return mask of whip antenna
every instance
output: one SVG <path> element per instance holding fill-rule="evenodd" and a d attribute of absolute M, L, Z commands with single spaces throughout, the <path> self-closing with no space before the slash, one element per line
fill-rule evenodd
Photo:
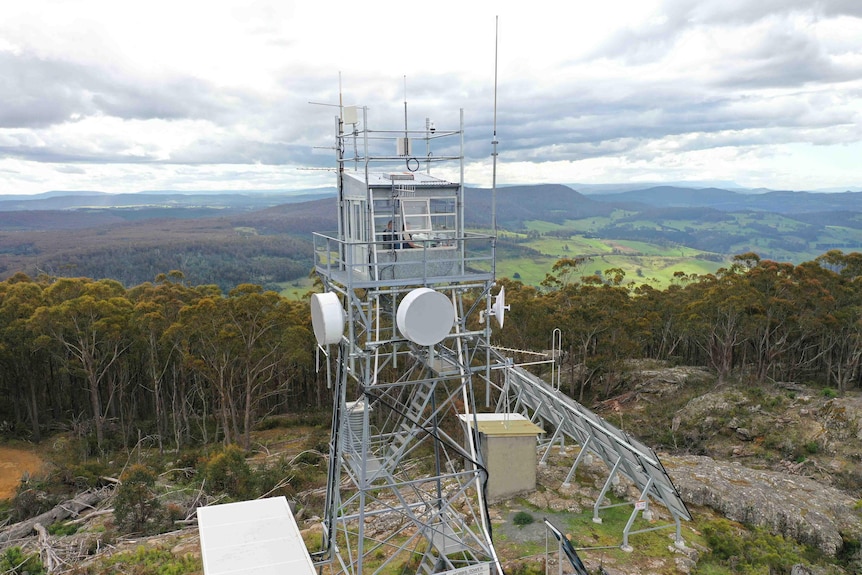
<path fill-rule="evenodd" d="M 404 86 L 404 125 L 405 133 L 404 131 L 405 142 L 407 141 L 408 135 L 408 124 L 407 101 L 407 80 L 405 74 L 403 78 Z"/>
<path fill-rule="evenodd" d="M 493 160 L 492 165 L 492 207 L 491 211 L 492 221 L 492 230 L 495 237 L 497 233 L 496 194 L 496 179 L 497 147 L 498 143 L 497 136 L 497 89 L 498 45 L 498 23 L 499 17 L 495 15 L 495 47 L 494 70 L 494 96 L 493 123 L 492 156 Z"/>

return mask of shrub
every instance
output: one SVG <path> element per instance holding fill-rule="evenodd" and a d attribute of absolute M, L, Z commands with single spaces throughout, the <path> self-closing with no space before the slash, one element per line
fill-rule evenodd
<path fill-rule="evenodd" d="M 53 508 L 58 502 L 57 498 L 50 496 L 47 492 L 39 488 L 43 485 L 36 485 L 31 487 L 22 482 L 19 486 L 13 501 L 12 512 L 13 521 L 22 521 L 41 514 Z"/>
<path fill-rule="evenodd" d="M 245 458 L 244 453 L 238 446 L 229 445 L 206 462 L 204 471 L 207 485 L 211 491 L 223 493 L 235 499 L 247 499 L 251 497 L 253 492 L 252 472 Z"/>
<path fill-rule="evenodd" d="M 156 473 L 145 466 L 137 463 L 121 476 L 121 483 L 118 489 L 115 504 L 115 516 L 118 527 L 123 531 L 132 533 L 151 534 L 162 532 L 167 523 L 167 517 L 155 492 Z"/>
<path fill-rule="evenodd" d="M 534 523 L 534 517 L 530 513 L 523 511 L 518 511 L 513 517 L 513 523 L 518 526 L 521 527 Z"/>
<path fill-rule="evenodd" d="M 9 547 L 0 556 L 0 573 L 12 575 L 42 575 L 46 573 L 38 554 L 25 554 L 20 547 Z"/>
<path fill-rule="evenodd" d="M 78 529 L 78 525 L 68 522 L 58 522 L 49 526 L 47 530 L 49 534 L 57 536 L 67 536 L 72 535 L 76 533 Z"/>
<path fill-rule="evenodd" d="M 111 475 L 111 471 L 108 466 L 97 459 L 92 459 L 81 462 L 66 462 L 66 465 L 60 468 L 60 478 L 63 483 L 77 491 L 92 488 L 104 487 L 107 483 L 104 477 Z"/>
<path fill-rule="evenodd" d="M 703 533 L 711 551 L 709 562 L 734 568 L 734 572 L 744 574 L 758 574 L 764 572 L 789 573 L 793 565 L 806 563 L 814 558 L 815 553 L 778 535 L 774 535 L 762 528 L 755 528 L 751 531 L 746 531 L 735 526 L 727 520 L 715 520 L 704 526 Z"/>

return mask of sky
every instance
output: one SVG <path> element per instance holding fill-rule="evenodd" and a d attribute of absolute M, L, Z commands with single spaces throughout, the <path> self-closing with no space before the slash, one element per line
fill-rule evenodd
<path fill-rule="evenodd" d="M 464 110 L 466 183 L 489 188 L 493 178 L 492 145 L 496 116 L 497 185 L 534 184 L 731 183 L 742 187 L 797 190 L 862 189 L 862 5 L 859 0 L 638 0 L 498 2 L 437 0 L 429 3 L 316 1 L 186 0 L 135 2 L 84 0 L 0 0 L 0 194 L 30 194 L 59 190 L 88 190 L 119 193 L 152 190 L 289 190 L 333 186 L 335 116 L 338 102 L 367 107 L 369 128 L 402 129 L 406 99 L 410 129 L 422 129 L 428 117 L 441 129 L 458 129 L 460 109 Z"/>

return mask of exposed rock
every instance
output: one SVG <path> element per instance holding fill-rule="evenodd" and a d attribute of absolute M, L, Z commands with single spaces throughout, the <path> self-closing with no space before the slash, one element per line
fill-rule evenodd
<path fill-rule="evenodd" d="M 567 497 L 562 497 L 551 491 L 536 491 L 529 494 L 525 499 L 532 505 L 541 509 L 547 509 L 556 512 L 563 512 L 580 513 L 582 508 L 577 501 Z"/>
<path fill-rule="evenodd" d="M 857 541 L 862 535 L 862 517 L 855 507 L 855 500 L 846 493 L 804 477 L 777 472 L 752 469 L 735 463 L 719 463 L 710 458 L 694 456 L 663 456 L 663 460 L 684 501 L 690 504 L 711 507 L 732 520 L 764 527 L 802 543 L 810 545 L 833 557 L 843 548 L 842 534 Z"/>
<path fill-rule="evenodd" d="M 841 441 L 849 439 L 862 439 L 862 398 L 849 396 L 831 399 L 819 410 L 818 418 L 825 429 L 829 432 L 831 439 Z"/>
<path fill-rule="evenodd" d="M 661 397 L 669 393 L 674 393 L 682 385 L 706 380 L 712 377 L 708 371 L 699 367 L 687 366 L 668 366 L 663 362 L 659 362 L 652 360 L 630 360 L 626 362 L 628 370 L 625 377 L 633 383 L 634 388 L 642 400 L 645 394 Z"/>
<path fill-rule="evenodd" d="M 688 403 L 680 412 L 683 423 L 702 421 L 701 427 L 713 427 L 714 418 L 718 415 L 729 413 L 737 406 L 745 403 L 745 398 L 735 390 L 727 390 L 722 392 L 708 393 L 691 399 Z M 728 421 L 728 426 L 739 425 L 739 421 L 734 418 Z"/>

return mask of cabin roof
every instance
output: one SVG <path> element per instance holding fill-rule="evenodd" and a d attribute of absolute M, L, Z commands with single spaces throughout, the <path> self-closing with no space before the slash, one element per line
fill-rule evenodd
<path fill-rule="evenodd" d="M 433 176 L 424 172 L 396 171 L 388 171 L 384 172 L 368 172 L 368 184 L 372 187 L 388 187 L 394 185 L 414 186 L 418 187 L 425 186 L 454 185 L 458 185 L 451 182 Z M 364 172 L 343 171 L 343 176 L 364 184 Z"/>

